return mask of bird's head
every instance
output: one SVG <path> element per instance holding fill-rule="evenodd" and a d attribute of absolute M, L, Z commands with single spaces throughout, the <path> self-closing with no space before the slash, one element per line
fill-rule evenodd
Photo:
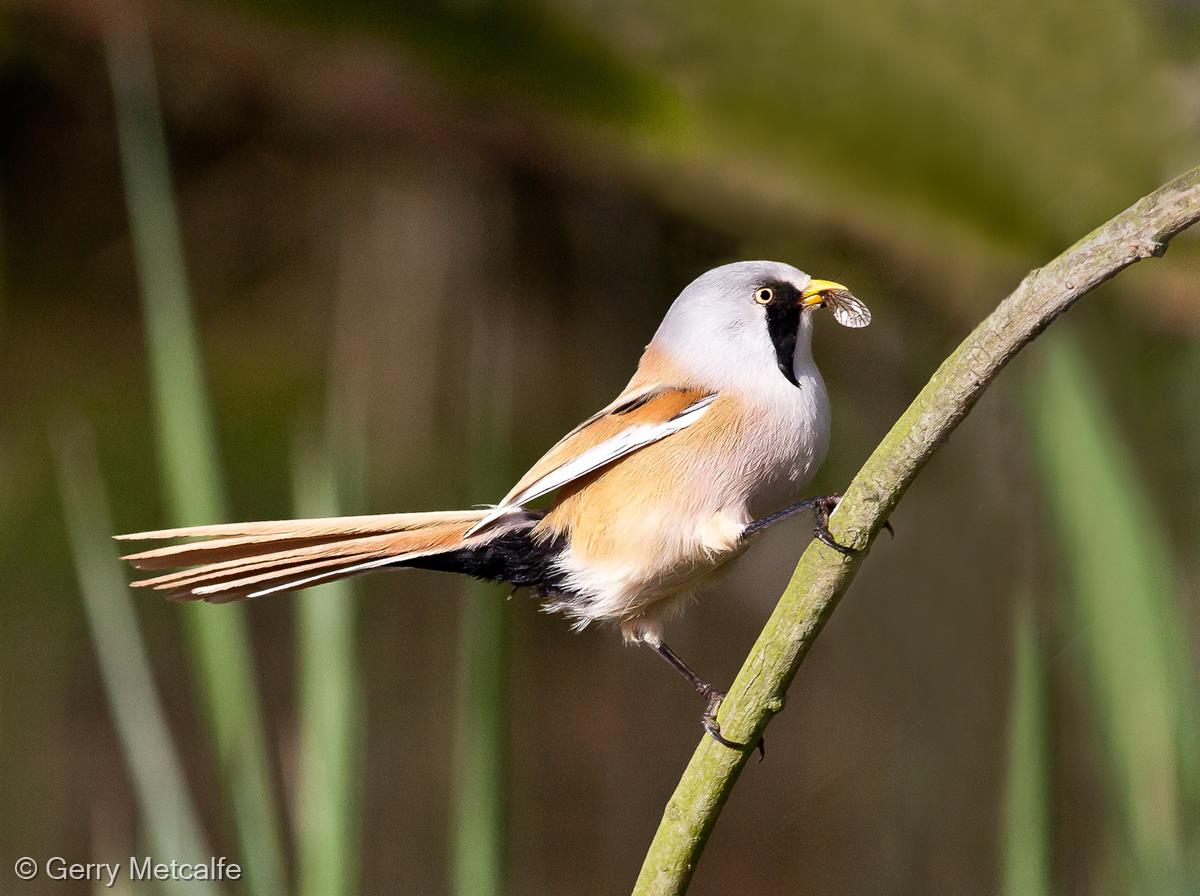
<path fill-rule="evenodd" d="M 846 327 L 867 327 L 871 318 L 869 310 L 842 283 L 814 278 L 788 264 L 765 261 L 744 261 L 715 268 L 695 279 L 676 299 L 654 338 L 654 343 L 691 369 L 714 381 L 714 385 L 745 386 L 749 377 L 781 374 L 797 386 L 796 369 L 811 362 L 811 333 L 813 316 L 820 308 L 829 308 L 837 321 Z"/>

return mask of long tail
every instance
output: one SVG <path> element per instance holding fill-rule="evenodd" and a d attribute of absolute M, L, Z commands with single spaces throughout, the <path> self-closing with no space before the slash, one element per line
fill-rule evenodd
<path fill-rule="evenodd" d="M 175 600 L 221 603 L 308 587 L 391 565 L 422 565 L 421 558 L 469 553 L 518 528 L 527 528 L 530 522 L 517 516 L 510 524 L 467 539 L 465 534 L 489 513 L 485 510 L 377 515 L 352 517 L 210 525 L 162 530 L 115 536 L 120 540 L 200 539 L 123 556 L 140 570 L 178 570 L 133 582 L 134 587 L 150 587 Z"/>

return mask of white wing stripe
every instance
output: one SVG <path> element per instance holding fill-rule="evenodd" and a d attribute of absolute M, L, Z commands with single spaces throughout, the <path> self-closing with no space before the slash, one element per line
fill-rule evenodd
<path fill-rule="evenodd" d="M 535 481 L 506 504 L 497 507 L 467 532 L 464 537 L 470 537 L 505 515 L 519 509 L 525 504 L 634 451 L 683 429 L 700 419 L 718 395 L 714 394 L 706 396 L 688 406 L 666 422 L 651 424 L 637 424 L 594 446 Z"/>

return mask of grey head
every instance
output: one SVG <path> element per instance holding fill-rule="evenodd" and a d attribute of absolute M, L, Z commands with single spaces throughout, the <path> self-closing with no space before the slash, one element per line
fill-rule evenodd
<path fill-rule="evenodd" d="M 842 284 L 817 279 L 789 264 L 769 261 L 744 261 L 721 266 L 704 273 L 685 288 L 669 309 L 652 342 L 717 387 L 744 385 L 748 376 L 782 375 L 796 386 L 796 369 L 811 363 L 811 334 L 814 314 L 822 307 L 832 308 L 836 320 L 847 326 L 865 326 L 870 320 L 869 312 Z"/>

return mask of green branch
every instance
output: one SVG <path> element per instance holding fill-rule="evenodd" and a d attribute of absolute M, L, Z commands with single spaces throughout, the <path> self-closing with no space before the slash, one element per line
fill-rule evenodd
<path fill-rule="evenodd" d="M 719 723 L 727 737 L 754 745 L 773 716 L 783 708 L 788 687 L 820 631 L 851 582 L 873 540 L 913 479 L 1012 357 L 1077 300 L 1130 265 L 1163 252 L 1170 238 L 1200 219 L 1200 168 L 1196 168 L 1147 196 L 1087 236 L 1044 267 L 1033 271 L 961 344 L 941 366 L 853 479 L 832 519 L 831 530 L 838 541 L 860 550 L 848 558 L 814 540 L 803 554 L 787 588 L 742 667 L 722 707 Z M 697 748 L 667 806 L 633 891 L 636 896 L 663 896 L 685 892 L 719 813 L 751 751 L 733 751 L 705 737 Z"/>

